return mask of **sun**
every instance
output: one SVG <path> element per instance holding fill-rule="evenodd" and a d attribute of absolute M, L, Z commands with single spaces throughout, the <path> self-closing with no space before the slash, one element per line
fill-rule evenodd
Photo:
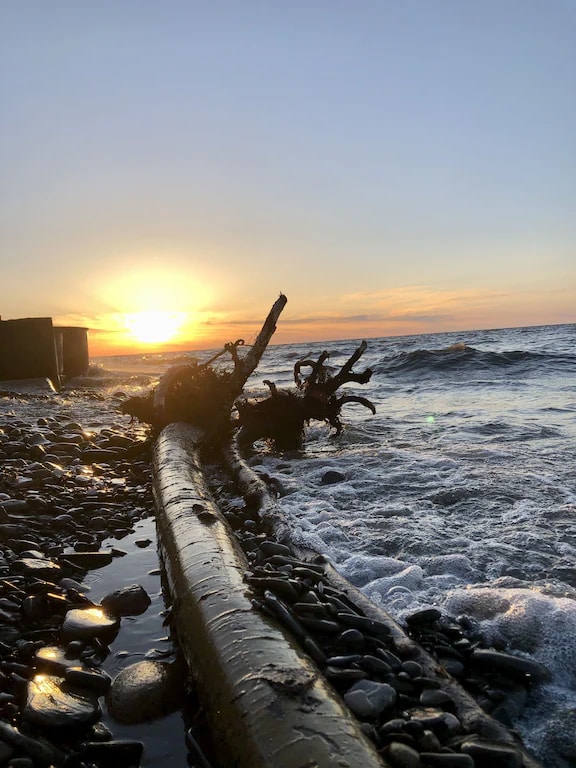
<path fill-rule="evenodd" d="M 185 313 L 162 311 L 146 311 L 127 314 L 123 317 L 127 329 L 132 338 L 140 343 L 149 345 L 165 343 L 174 339 L 178 334 L 185 320 Z"/>

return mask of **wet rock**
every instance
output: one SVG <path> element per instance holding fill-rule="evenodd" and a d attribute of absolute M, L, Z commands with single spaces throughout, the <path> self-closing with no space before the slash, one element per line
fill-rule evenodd
<path fill-rule="evenodd" d="M 77 660 L 73 658 L 69 658 L 61 647 L 53 646 L 44 646 L 36 650 L 35 659 L 38 671 L 48 674 L 63 676 L 66 669 L 77 665 Z"/>
<path fill-rule="evenodd" d="M 174 663 L 170 664 L 156 661 L 142 661 L 129 666 L 116 676 L 106 696 L 106 701 L 109 713 L 118 722 L 126 724 L 134 724 L 156 719 L 174 711 L 181 703 L 184 692 L 185 672 L 180 664 Z"/>
<path fill-rule="evenodd" d="M 426 608 L 415 612 L 406 618 L 406 625 L 411 628 L 433 624 L 441 618 L 441 612 L 435 608 Z"/>
<path fill-rule="evenodd" d="M 61 567 L 56 563 L 42 557 L 30 557 L 28 558 L 21 558 L 13 562 L 12 566 L 16 572 L 43 579 L 59 580 L 61 573 Z"/>
<path fill-rule="evenodd" d="M 498 671 L 516 680 L 523 681 L 529 679 L 535 682 L 547 682 L 550 678 L 550 672 L 545 666 L 533 660 L 489 649 L 482 649 L 478 648 L 473 651 L 471 655 L 471 661 L 475 666 L 484 670 Z"/>
<path fill-rule="evenodd" d="M 421 768 L 422 764 L 418 752 L 409 746 L 400 742 L 394 741 L 389 744 L 383 752 L 391 762 L 395 768 Z"/>
<path fill-rule="evenodd" d="M 321 485 L 325 485 L 338 483 L 344 481 L 346 478 L 344 474 L 336 470 L 327 470 L 323 475 L 321 479 Z"/>
<path fill-rule="evenodd" d="M 96 696 L 85 696 L 79 689 L 67 686 L 62 678 L 48 675 L 37 675 L 28 683 L 26 703 L 23 709 L 22 716 L 25 721 L 44 728 L 70 728 L 93 724 L 99 719 L 101 712 Z"/>
<path fill-rule="evenodd" d="M 468 755 L 474 760 L 474 764 L 479 766 L 488 765 L 492 768 L 521 768 L 523 760 L 519 751 L 513 745 L 506 745 L 474 737 L 465 741 L 460 748 L 461 752 Z"/>
<path fill-rule="evenodd" d="M 101 599 L 101 604 L 105 611 L 110 614 L 116 616 L 133 616 L 140 615 L 145 612 L 152 602 L 150 598 L 141 585 L 133 584 L 110 593 Z"/>
<path fill-rule="evenodd" d="M 396 701 L 396 691 L 388 683 L 379 683 L 368 680 L 360 680 L 352 686 L 344 696 L 344 700 L 351 710 L 360 717 L 379 717 L 383 712 L 392 708 Z"/>
<path fill-rule="evenodd" d="M 77 666 L 73 666 L 66 669 L 64 676 L 66 682 L 73 686 L 89 689 L 100 695 L 105 694 L 110 687 L 112 682 L 111 676 L 101 670 L 89 669 Z"/>
<path fill-rule="evenodd" d="M 419 701 L 422 706 L 427 707 L 437 707 L 452 712 L 455 710 L 455 704 L 451 696 L 445 692 L 437 689 L 429 688 L 422 691 Z"/>
<path fill-rule="evenodd" d="M 64 619 L 62 627 L 62 635 L 68 639 L 80 638 L 84 639 L 104 636 L 107 638 L 118 630 L 119 624 L 118 618 L 109 615 L 102 608 L 97 606 L 90 605 L 86 607 L 73 608 L 68 611 Z"/>
<path fill-rule="evenodd" d="M 39 737 L 35 738 L 22 734 L 19 729 L 7 723 L 0 720 L 0 738 L 3 742 L 21 750 L 38 762 L 41 765 L 52 765 L 59 766 L 65 764 L 65 757 L 63 753 L 44 739 Z"/>

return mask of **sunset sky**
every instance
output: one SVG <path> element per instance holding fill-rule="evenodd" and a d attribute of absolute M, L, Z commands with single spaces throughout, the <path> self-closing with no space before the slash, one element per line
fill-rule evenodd
<path fill-rule="evenodd" d="M 3 319 L 51 315 L 56 323 L 89 326 L 92 355 L 139 351 L 145 338 L 152 348 L 205 348 L 255 333 L 280 290 L 289 297 L 274 341 L 323 340 L 554 323 L 576 322 L 576 2 L 567 0 L 0 0 L 0 314 Z"/>

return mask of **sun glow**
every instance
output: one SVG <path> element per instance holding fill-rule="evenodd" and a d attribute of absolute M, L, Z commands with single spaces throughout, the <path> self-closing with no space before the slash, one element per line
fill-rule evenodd
<path fill-rule="evenodd" d="M 127 314 L 123 317 L 127 330 L 133 339 L 142 344 L 147 344 L 151 345 L 165 343 L 172 340 L 177 336 L 185 321 L 186 313 L 159 311 L 146 311 Z"/>

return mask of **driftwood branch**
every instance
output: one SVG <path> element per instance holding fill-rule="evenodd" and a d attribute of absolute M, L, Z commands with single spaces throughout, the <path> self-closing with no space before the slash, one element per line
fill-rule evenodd
<path fill-rule="evenodd" d="M 219 442 L 230 426 L 231 413 L 234 402 L 241 393 L 247 380 L 256 368 L 276 329 L 276 323 L 288 299 L 282 293 L 272 307 L 254 343 L 245 355 L 239 355 L 239 348 L 245 346 L 243 339 L 225 344 L 223 349 L 203 364 L 193 360 L 186 364 L 172 367 L 164 374 L 155 390 L 145 397 L 132 397 L 121 404 L 120 411 L 150 424 L 158 431 L 170 422 L 185 421 L 203 429 L 209 442 Z M 214 368 L 213 362 L 229 353 L 233 366 L 233 370 L 221 370 Z"/>
<path fill-rule="evenodd" d="M 327 422 L 335 428 L 337 436 L 342 430 L 340 415 L 342 405 L 353 402 L 358 403 L 375 413 L 375 406 L 367 398 L 351 395 L 336 396 L 337 389 L 349 382 L 364 384 L 370 380 L 372 373 L 370 369 L 357 373 L 353 371 L 353 367 L 368 347 L 364 340 L 337 373 L 333 374 L 332 369 L 326 365 L 330 353 L 323 351 L 317 360 L 306 359 L 296 362 L 294 369 L 295 390 L 279 389 L 271 382 L 265 381 L 270 390 L 270 397 L 255 402 L 241 399 L 236 402 L 241 426 L 240 441 L 250 444 L 260 438 L 271 438 L 284 447 L 296 447 L 301 443 L 305 424 L 312 419 Z M 311 369 L 308 375 L 304 376 L 302 371 L 307 368 Z"/>

